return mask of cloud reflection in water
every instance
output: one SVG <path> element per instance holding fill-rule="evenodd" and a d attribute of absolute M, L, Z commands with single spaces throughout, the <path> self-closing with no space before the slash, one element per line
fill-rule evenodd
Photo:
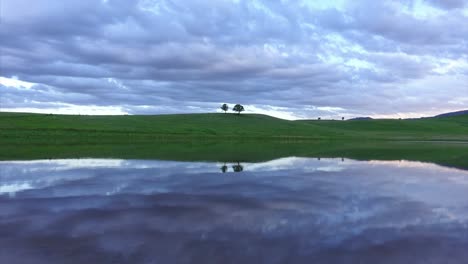
<path fill-rule="evenodd" d="M 128 160 L 48 160 L 25 162 L 0 162 L 0 263 L 10 263 L 246 263 L 428 263 L 457 263 L 468 258 L 468 172 L 424 163 L 402 161 L 389 162 L 296 158 L 292 157 L 261 163 L 226 163 L 229 169 L 225 175 L 220 172 L 223 163 Z M 242 165 L 242 173 L 233 173 L 232 166 Z"/>

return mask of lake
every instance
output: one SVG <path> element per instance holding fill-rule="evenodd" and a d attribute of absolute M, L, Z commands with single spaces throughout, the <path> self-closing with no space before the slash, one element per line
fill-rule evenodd
<path fill-rule="evenodd" d="M 424 162 L 399 160 L 395 161 L 370 160 L 362 161 L 346 158 L 315 158 L 284 157 L 262 162 L 203 162 L 124 159 L 49 159 L 21 161 L 0 161 L 0 263 L 394 263 L 468 263 L 468 171 Z"/>

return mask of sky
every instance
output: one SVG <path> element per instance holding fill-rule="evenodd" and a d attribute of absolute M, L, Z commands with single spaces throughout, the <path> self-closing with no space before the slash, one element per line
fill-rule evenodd
<path fill-rule="evenodd" d="M 239 0 L 0 0 L 0 111 L 12 111 L 65 114 L 159 114 L 221 112 L 219 108 L 223 103 L 244 105 L 247 113 L 263 113 L 286 119 L 345 118 L 368 116 L 379 118 L 420 117 L 468 108 L 468 0 L 327 0 L 321 1 Z"/>

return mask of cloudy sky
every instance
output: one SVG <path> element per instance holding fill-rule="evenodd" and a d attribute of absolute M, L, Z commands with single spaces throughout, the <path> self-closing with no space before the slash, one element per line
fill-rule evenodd
<path fill-rule="evenodd" d="M 420 117 L 450 111 L 468 109 L 468 0 L 302 0 L 134 0 L 0 0 L 0 111 L 21 111 L 55 113 L 106 114 L 157 114 L 217 111 L 221 103 L 245 105 L 248 112 L 265 113 L 284 118 L 332 118 L 362 116 L 385 117 Z"/>

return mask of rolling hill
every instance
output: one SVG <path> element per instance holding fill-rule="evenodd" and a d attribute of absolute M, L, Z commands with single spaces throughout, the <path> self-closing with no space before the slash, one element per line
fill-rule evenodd
<path fill-rule="evenodd" d="M 236 115 L 232 114 L 200 114 L 100 116 L 57 115 L 18 113 L 0 113 L 0 143 L 58 142 L 141 142 L 159 140 L 261 140 L 319 140 L 323 139 L 364 140 L 436 140 L 468 141 L 468 114 L 454 116 L 406 120 L 385 120 L 381 119 L 344 121 L 308 120 L 288 121 L 265 115 L 251 114 Z"/>
<path fill-rule="evenodd" d="M 441 114 L 434 117 L 438 118 L 443 117 L 448 117 L 459 116 L 468 115 L 468 110 L 464 110 L 460 111 L 452 112 Z"/>

